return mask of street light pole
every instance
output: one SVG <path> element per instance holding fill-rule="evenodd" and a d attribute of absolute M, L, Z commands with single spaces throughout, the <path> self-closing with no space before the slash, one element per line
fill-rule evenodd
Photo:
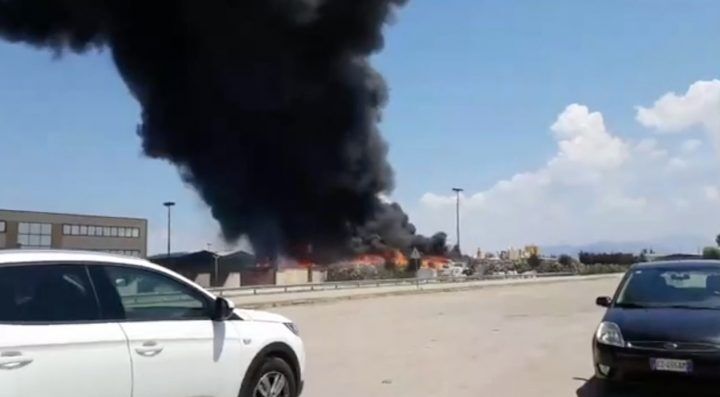
<path fill-rule="evenodd" d="M 456 193 L 456 228 L 457 244 L 457 248 L 459 254 L 461 252 L 460 247 L 461 240 L 460 229 L 460 195 L 465 189 L 455 187 L 457 188 L 452 188 L 452 191 Z"/>
<path fill-rule="evenodd" d="M 215 287 L 219 287 L 221 286 L 219 282 L 219 266 L 218 262 L 219 256 L 217 253 L 213 253 L 214 265 L 215 283 Z"/>
<path fill-rule="evenodd" d="M 211 253 L 213 257 L 214 261 L 213 283 L 213 285 L 217 287 L 220 286 L 219 283 L 219 266 L 218 262 L 219 256 L 217 253 L 212 251 L 212 246 L 211 242 L 206 244 L 207 248 L 207 251 Z"/>
<path fill-rule="evenodd" d="M 167 208 L 167 255 L 169 256 L 171 252 L 171 208 L 176 205 L 175 204 L 174 202 L 166 202 L 162 204 Z"/>

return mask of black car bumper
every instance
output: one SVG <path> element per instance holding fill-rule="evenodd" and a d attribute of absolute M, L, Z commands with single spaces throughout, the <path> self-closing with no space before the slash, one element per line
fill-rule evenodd
<path fill-rule="evenodd" d="M 693 353 L 669 351 L 645 350 L 609 346 L 593 342 L 593 352 L 596 376 L 602 379 L 622 381 L 658 381 L 681 382 L 689 381 L 720 385 L 720 353 Z M 651 365 L 651 360 L 657 358 L 685 360 L 690 360 L 692 364 L 689 372 L 683 373 L 660 371 L 654 370 Z M 610 369 L 606 372 L 602 371 L 601 365 Z"/>

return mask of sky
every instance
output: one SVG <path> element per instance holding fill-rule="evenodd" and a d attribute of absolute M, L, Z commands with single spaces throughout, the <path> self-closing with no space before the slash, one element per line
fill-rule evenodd
<path fill-rule="evenodd" d="M 720 230 L 720 179 L 716 178 L 720 157 L 720 29 L 720 2 L 712 0 L 616 0 L 594 1 L 554 0 L 410 0 L 386 29 L 386 48 L 372 60 L 390 85 L 390 101 L 380 126 L 390 146 L 390 161 L 397 175 L 391 198 L 401 203 L 421 232 L 448 231 L 454 243 L 454 199 L 449 189 L 457 186 L 466 189 L 462 199 L 462 240 L 465 251 L 500 249 L 528 244 L 576 245 L 602 241 L 637 241 L 690 235 L 710 241 Z M 149 219 L 151 253 L 165 249 L 165 201 L 175 201 L 173 244 L 175 250 L 227 249 L 208 210 L 195 193 L 181 182 L 176 169 L 166 162 L 144 158 L 135 130 L 141 110 L 119 77 L 107 52 L 100 50 L 82 54 L 55 54 L 19 44 L 0 43 L 0 208 L 140 217 Z"/>

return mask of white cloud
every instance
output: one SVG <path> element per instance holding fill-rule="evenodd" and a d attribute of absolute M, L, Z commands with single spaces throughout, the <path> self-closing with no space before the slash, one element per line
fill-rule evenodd
<path fill-rule="evenodd" d="M 582 165 L 598 168 L 612 168 L 620 166 L 628 157 L 628 148 L 622 140 L 609 134 L 606 128 L 602 114 L 598 112 L 590 113 L 587 107 L 577 104 L 572 104 L 566 108 L 564 112 L 560 114 L 556 122 L 550 128 L 559 139 L 558 145 L 560 149 L 557 159 L 559 161 L 565 160 Z"/>
<path fill-rule="evenodd" d="M 662 132 L 678 132 L 696 125 L 701 125 L 715 128 L 719 127 L 720 115 L 717 110 L 720 105 L 720 79 L 710 81 L 699 81 L 691 85 L 685 94 L 681 95 L 671 92 L 664 95 L 654 103 L 652 108 L 638 107 L 637 119 L 643 126 L 655 128 Z"/>
<path fill-rule="evenodd" d="M 708 185 L 703 188 L 706 199 L 710 201 L 719 201 L 720 199 L 720 190 L 719 188 L 715 186 Z"/>
<path fill-rule="evenodd" d="M 701 141 L 697 139 L 688 139 L 681 144 L 681 151 L 685 154 L 691 154 L 697 151 L 702 145 L 702 141 Z"/>
<path fill-rule="evenodd" d="M 720 189 L 713 186 L 715 170 L 701 167 L 713 163 L 697 156 L 708 156 L 697 150 L 704 143 L 696 139 L 688 139 L 679 146 L 663 142 L 662 134 L 634 141 L 609 131 L 602 114 L 579 104 L 572 104 L 560 113 L 550 128 L 557 147 L 557 153 L 540 167 L 497 182 L 486 190 L 462 198 L 464 246 L 466 250 L 495 249 L 532 243 L 545 245 L 562 244 L 579 244 L 600 241 L 644 240 L 686 233 L 693 236 L 714 233 L 716 223 L 706 214 L 716 212 L 713 206 L 720 202 Z M 669 94 L 658 100 L 651 109 L 638 108 L 637 120 L 645 126 L 668 131 L 697 124 L 712 126 L 712 116 L 706 102 L 715 102 L 714 91 L 720 92 L 720 81 L 693 84 L 684 96 Z M 454 229 L 455 195 L 426 193 L 413 213 L 414 219 L 427 231 Z M 720 114 L 720 101 L 716 110 Z"/>
<path fill-rule="evenodd" d="M 669 171 L 674 171 L 686 169 L 688 165 L 687 161 L 681 158 L 677 157 L 674 157 L 669 160 L 667 167 Z"/>
<path fill-rule="evenodd" d="M 433 193 L 425 193 L 421 198 L 421 203 L 429 207 L 434 208 L 440 208 L 448 205 L 452 205 L 456 204 L 457 197 L 453 196 L 446 196 L 440 195 Z"/>
<path fill-rule="evenodd" d="M 665 94 L 649 108 L 637 107 L 637 121 L 644 126 L 655 129 L 661 133 L 681 133 L 696 127 L 704 128 L 711 137 L 716 148 L 720 152 L 720 80 L 713 80 L 709 81 L 697 81 L 690 86 L 685 94 L 679 95 L 673 92 Z M 697 143 L 689 143 L 690 147 Z"/>
<path fill-rule="evenodd" d="M 640 142 L 636 144 L 635 148 L 634 148 L 637 153 L 644 157 L 655 158 L 659 158 L 664 157 L 668 155 L 668 151 L 659 147 L 657 139 L 651 138 L 643 138 Z"/>

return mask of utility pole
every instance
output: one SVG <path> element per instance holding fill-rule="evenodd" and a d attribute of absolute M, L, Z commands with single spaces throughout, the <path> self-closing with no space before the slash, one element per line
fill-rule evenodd
<path fill-rule="evenodd" d="M 219 264 L 218 259 L 219 261 L 219 256 L 218 254 L 213 252 L 212 255 L 213 255 L 214 263 L 214 270 L 215 286 L 217 287 L 221 287 L 220 283 L 219 272 Z"/>
<path fill-rule="evenodd" d="M 456 187 L 451 190 L 456 193 L 456 229 L 457 245 L 458 253 L 461 253 L 460 246 L 461 241 L 460 228 L 460 194 L 465 190 L 461 188 Z"/>
<path fill-rule="evenodd" d="M 214 261 L 214 266 L 212 286 L 219 287 L 221 286 L 219 280 L 219 265 L 218 260 L 220 256 L 216 253 L 217 252 L 212 251 L 212 243 L 206 243 L 206 250 L 211 253 L 212 256 Z"/>
<path fill-rule="evenodd" d="M 163 203 L 163 205 L 168 208 L 167 209 L 167 255 L 169 256 L 171 252 L 171 209 L 174 205 L 175 207 L 175 202 L 169 202 L 171 201 Z"/>

